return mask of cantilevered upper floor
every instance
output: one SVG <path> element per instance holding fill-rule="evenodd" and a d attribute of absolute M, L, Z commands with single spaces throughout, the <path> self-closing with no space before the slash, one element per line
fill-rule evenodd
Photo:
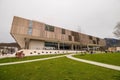
<path fill-rule="evenodd" d="M 20 48 L 30 48 L 30 41 L 35 41 L 46 42 L 63 43 L 73 45 L 90 46 L 104 46 L 106 45 L 105 40 L 100 38 L 85 34 L 74 31 L 69 30 L 67 29 L 61 28 L 57 26 L 54 26 L 40 22 L 32 20 L 30 20 L 22 18 L 15 16 L 14 16 L 12 25 L 11 30 L 11 34 L 19 45 L 22 47 Z M 43 47 L 45 45 L 44 43 Z M 31 45 L 33 44 L 32 42 Z"/>

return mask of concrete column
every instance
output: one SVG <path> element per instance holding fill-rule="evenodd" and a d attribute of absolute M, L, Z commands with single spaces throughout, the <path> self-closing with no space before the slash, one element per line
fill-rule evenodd
<path fill-rule="evenodd" d="M 77 50 L 77 45 L 75 45 L 75 50 Z"/>
<path fill-rule="evenodd" d="M 29 45 L 30 39 L 25 38 L 25 49 L 29 49 Z"/>
<path fill-rule="evenodd" d="M 80 43 L 80 50 L 82 50 L 82 45 Z"/>
<path fill-rule="evenodd" d="M 89 52 L 89 45 L 87 45 L 87 49 Z"/>
<path fill-rule="evenodd" d="M 73 44 L 71 44 L 71 50 L 75 50 L 73 48 Z"/>
<path fill-rule="evenodd" d="M 60 50 L 60 43 L 58 41 L 58 50 Z"/>

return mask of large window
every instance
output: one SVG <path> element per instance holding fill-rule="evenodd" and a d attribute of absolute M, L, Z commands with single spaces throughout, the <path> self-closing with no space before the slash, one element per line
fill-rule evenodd
<path fill-rule="evenodd" d="M 93 40 L 93 44 L 96 44 L 96 42 L 97 41 Z"/>
<path fill-rule="evenodd" d="M 45 42 L 45 46 L 46 48 L 57 49 L 58 47 L 58 43 L 52 42 Z"/>
<path fill-rule="evenodd" d="M 62 34 L 65 34 L 65 29 L 62 29 Z"/>
<path fill-rule="evenodd" d="M 29 21 L 28 33 L 30 35 L 32 35 L 32 29 L 33 25 L 32 21 Z"/>
<path fill-rule="evenodd" d="M 98 38 L 97 38 L 96 37 L 97 41 L 101 40 Z"/>
<path fill-rule="evenodd" d="M 71 31 L 72 36 L 74 37 L 74 41 L 79 42 L 80 40 L 79 33 L 77 32 Z"/>
<path fill-rule="evenodd" d="M 68 37 L 70 42 L 71 40 L 72 42 L 72 36 L 70 35 Z"/>
<path fill-rule="evenodd" d="M 45 30 L 48 31 L 54 32 L 54 26 L 49 25 L 45 25 Z"/>
<path fill-rule="evenodd" d="M 99 38 L 95 38 L 97 39 L 97 44 L 99 44 L 100 39 Z"/>
<path fill-rule="evenodd" d="M 89 36 L 89 39 L 92 40 L 93 39 L 92 36 Z"/>
<path fill-rule="evenodd" d="M 63 50 L 70 50 L 71 49 L 71 45 L 69 44 L 64 43 L 60 43 L 60 49 Z"/>

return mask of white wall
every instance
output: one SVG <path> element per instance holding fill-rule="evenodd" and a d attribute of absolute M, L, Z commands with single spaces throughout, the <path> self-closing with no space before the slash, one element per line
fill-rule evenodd
<path fill-rule="evenodd" d="M 29 48 L 30 49 L 36 49 L 39 50 L 37 49 L 42 50 L 44 47 L 44 42 L 42 41 L 30 41 Z"/>
<path fill-rule="evenodd" d="M 77 51 L 63 50 L 32 50 L 28 49 L 30 50 L 24 49 L 21 50 L 17 52 L 23 51 L 23 52 L 25 55 L 26 56 L 41 55 L 45 55 L 52 54 L 61 54 L 70 53 L 74 53 L 85 52 L 83 51 Z"/>

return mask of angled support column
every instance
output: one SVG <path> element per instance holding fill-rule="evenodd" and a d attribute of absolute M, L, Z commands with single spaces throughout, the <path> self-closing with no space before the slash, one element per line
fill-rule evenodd
<path fill-rule="evenodd" d="M 25 39 L 25 49 L 29 49 L 29 45 L 30 39 L 26 38 Z"/>

